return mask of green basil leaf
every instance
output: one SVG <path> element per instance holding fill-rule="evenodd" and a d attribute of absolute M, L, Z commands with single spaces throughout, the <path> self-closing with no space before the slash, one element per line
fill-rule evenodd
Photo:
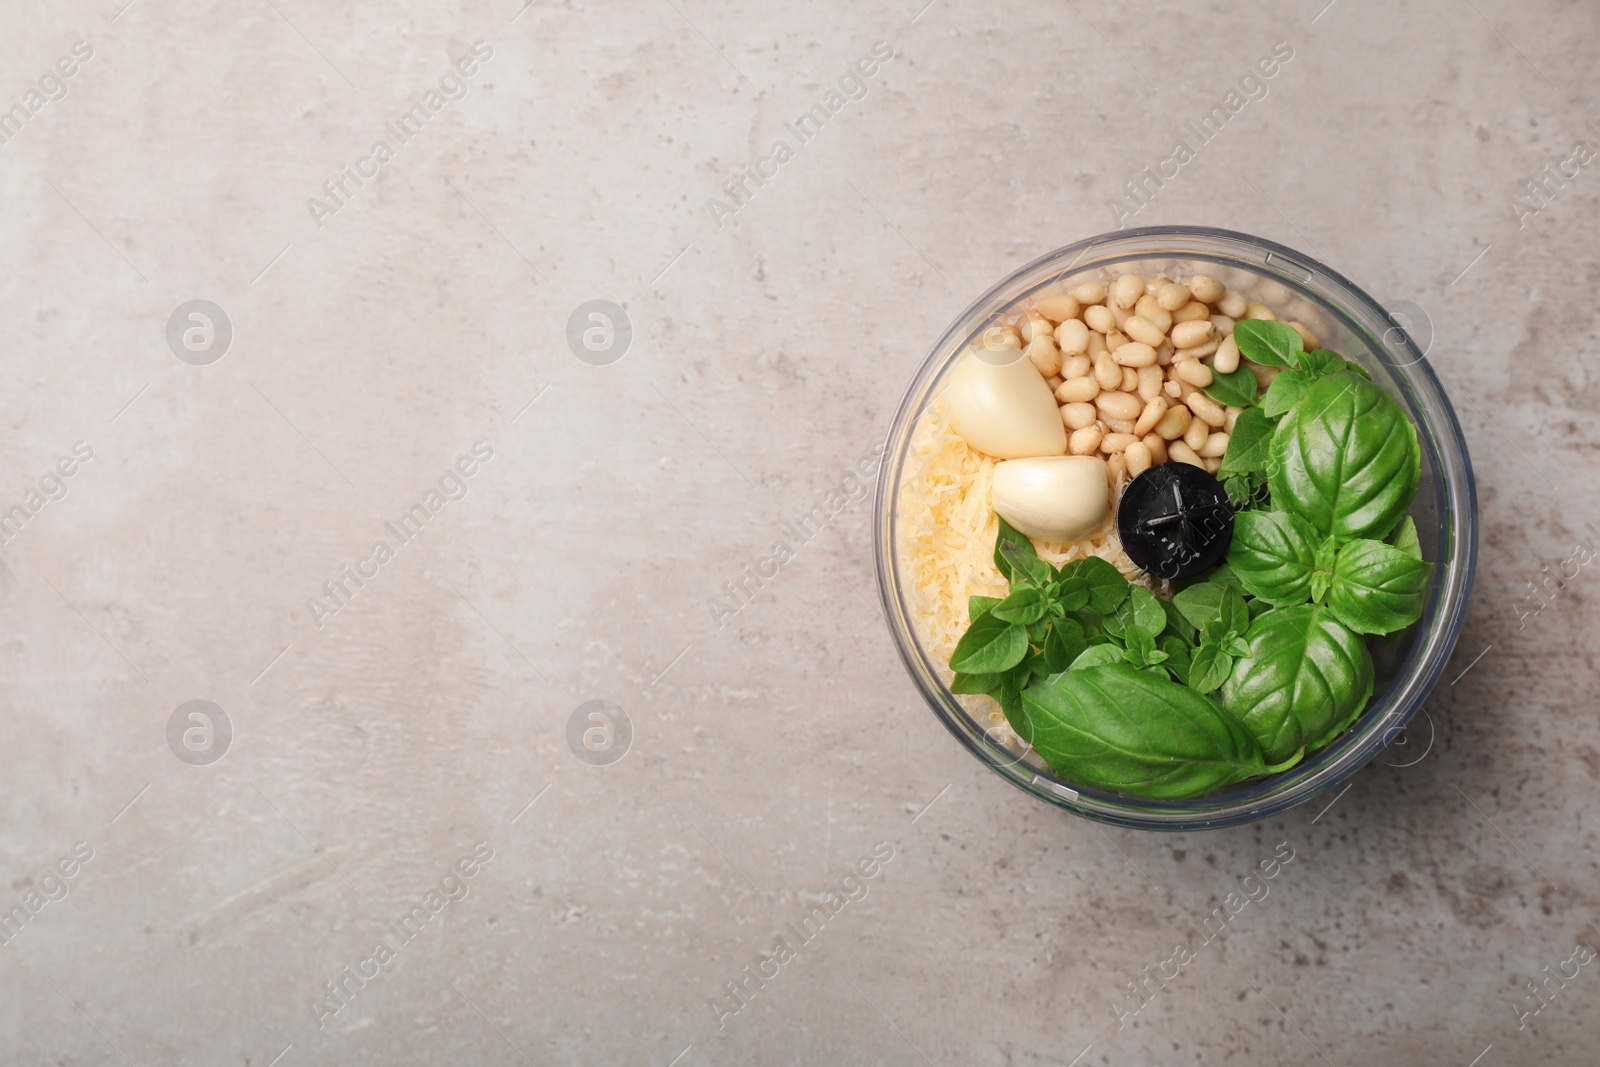
<path fill-rule="evenodd" d="M 1129 583 L 1113 565 L 1102 558 L 1092 556 L 1072 562 L 1064 570 L 1064 574 L 1083 579 L 1089 589 L 1089 609 L 1103 615 L 1112 612 L 1128 595 Z"/>
<path fill-rule="evenodd" d="M 1037 553 L 1030 539 L 1010 525 L 1004 518 L 997 515 L 998 529 L 993 559 L 1000 573 L 1010 582 L 1016 581 L 1014 566 L 1003 550 L 1008 543 L 1028 556 L 1037 557 Z"/>
<path fill-rule="evenodd" d="M 1348 627 L 1359 634 L 1388 634 L 1410 625 L 1420 619 L 1432 566 L 1396 547 L 1372 540 L 1357 540 L 1348 543 L 1339 550 L 1328 595 L 1328 608 Z"/>
<path fill-rule="evenodd" d="M 1243 356 L 1262 366 L 1295 367 L 1303 351 L 1303 343 L 1299 334 L 1286 323 L 1268 320 L 1245 319 L 1235 323 L 1233 336 Z"/>
<path fill-rule="evenodd" d="M 1310 595 L 1310 585 L 1315 566 L 1316 533 L 1306 521 L 1286 511 L 1246 511 L 1235 516 L 1233 536 L 1227 552 L 1228 564 L 1248 593 L 1275 606 L 1303 603 Z"/>
<path fill-rule="evenodd" d="M 1370 374 L 1367 369 L 1358 363 L 1347 360 L 1345 360 L 1341 369 L 1343 373 L 1349 374 L 1370 382 L 1371 378 Z"/>
<path fill-rule="evenodd" d="M 1218 472 L 1219 477 L 1237 474 L 1267 473 L 1275 427 L 1261 407 L 1249 407 L 1237 418 Z"/>
<path fill-rule="evenodd" d="M 1237 659 L 1249 655 L 1249 646 L 1241 636 L 1234 636 L 1220 644 L 1219 648 Z"/>
<path fill-rule="evenodd" d="M 1314 380 L 1336 371 L 1342 370 L 1346 362 L 1338 354 L 1326 349 L 1320 349 L 1303 353 L 1298 361 L 1299 368 L 1305 372 L 1309 380 Z"/>
<path fill-rule="evenodd" d="M 1070 665 L 1087 647 L 1082 630 L 1076 621 L 1068 619 L 1055 619 L 1042 649 L 1043 658 L 1051 674 L 1069 669 Z"/>
<path fill-rule="evenodd" d="M 1197 628 L 1172 601 L 1158 598 L 1157 601 L 1160 605 L 1166 618 L 1166 624 L 1162 633 L 1175 637 L 1186 645 L 1194 643 L 1197 633 Z"/>
<path fill-rule="evenodd" d="M 1226 587 L 1213 579 L 1192 585 L 1176 593 L 1172 600 L 1173 606 L 1198 630 L 1204 627 L 1207 622 L 1214 619 L 1220 619 L 1222 598 Z"/>
<path fill-rule="evenodd" d="M 1390 544 L 1411 557 L 1420 561 L 1422 557 L 1421 547 L 1415 523 L 1411 516 L 1406 515 L 1388 540 Z"/>
<path fill-rule="evenodd" d="M 1000 604 L 991 609 L 990 614 L 1007 622 L 1027 625 L 1038 622 L 1045 617 L 1045 600 L 1042 592 L 1038 587 L 1027 585 L 1016 585 Z"/>
<path fill-rule="evenodd" d="M 1223 619 L 1220 615 L 1207 620 L 1201 628 L 1201 645 L 1219 646 L 1226 638 L 1228 631 Z"/>
<path fill-rule="evenodd" d="M 1225 590 L 1221 606 L 1221 618 L 1225 634 L 1242 635 L 1249 629 L 1250 618 L 1243 595 L 1236 588 L 1230 587 Z"/>
<path fill-rule="evenodd" d="M 1117 663 L 1072 670 L 1025 689 L 1021 698 L 1032 728 L 1031 744 L 1054 770 L 1075 784 L 1156 799 L 1192 798 L 1269 771 L 1252 736 L 1213 700 L 1158 675 Z"/>
<path fill-rule="evenodd" d="M 1249 598 L 1248 605 L 1252 622 L 1261 615 L 1275 608 L 1269 602 L 1256 598 Z"/>
<path fill-rule="evenodd" d="M 1331 535 L 1342 542 L 1390 530 L 1409 505 L 1417 489 L 1420 452 L 1414 427 L 1395 400 L 1376 386 L 1338 374 L 1315 382 L 1280 424 L 1272 440 L 1269 480 L 1274 505 L 1307 520 L 1322 538 Z"/>
<path fill-rule="evenodd" d="M 1119 664 L 1123 662 L 1123 649 L 1116 644 L 1105 643 L 1101 644 L 1092 644 L 1075 658 L 1068 669 L 1077 670 L 1109 664 Z"/>
<path fill-rule="evenodd" d="M 1011 581 L 1014 588 L 1018 583 L 1029 582 L 1041 588 L 1051 583 L 1054 573 L 1050 565 L 1033 554 L 1031 550 L 1025 551 L 1017 543 L 1008 540 L 1000 543 L 998 551 L 1011 567 Z"/>
<path fill-rule="evenodd" d="M 983 614 L 1002 602 L 1003 598 L 991 597 L 979 595 L 971 595 L 968 603 L 969 615 L 969 620 L 974 621 Z"/>
<path fill-rule="evenodd" d="M 968 674 L 956 672 L 950 686 L 950 691 L 954 694 L 992 694 L 998 687 L 1001 681 L 1001 676 L 996 674 Z"/>
<path fill-rule="evenodd" d="M 1133 628 L 1141 629 L 1153 638 L 1165 629 L 1167 620 L 1159 600 L 1142 587 L 1130 585 L 1128 596 L 1113 612 L 1109 618 L 1114 621 L 1120 632 L 1127 633 Z"/>
<path fill-rule="evenodd" d="M 1081 611 L 1089 606 L 1090 594 L 1088 583 L 1078 574 L 1064 574 L 1062 578 L 1051 585 L 1050 594 L 1053 602 L 1066 611 L 1073 612 Z"/>
<path fill-rule="evenodd" d="M 1137 666 L 1147 666 L 1165 661 L 1166 655 L 1158 649 L 1153 635 L 1137 625 L 1133 625 L 1128 630 L 1127 650 L 1129 654 L 1126 658 Z"/>
<path fill-rule="evenodd" d="M 1176 635 L 1168 634 L 1159 638 L 1158 645 L 1167 656 L 1166 667 L 1175 679 L 1181 683 L 1186 683 L 1189 676 L 1193 650 L 1190 644 Z"/>
<path fill-rule="evenodd" d="M 1225 406 L 1247 406 L 1255 403 L 1258 391 L 1258 382 L 1255 376 L 1248 368 L 1241 367 L 1232 373 L 1213 372 L 1213 383 L 1203 391 L 1216 402 Z"/>
<path fill-rule="evenodd" d="M 998 687 L 992 695 L 999 702 L 1007 720 L 1013 731 L 1024 743 L 1031 744 L 1032 728 L 1026 713 L 1021 696 L 1023 689 L 1008 676 L 1002 685 Z"/>
<path fill-rule="evenodd" d="M 1227 653 L 1214 646 L 1205 645 L 1197 649 L 1191 659 L 1188 677 L 1188 684 L 1197 691 L 1203 693 L 1210 693 L 1220 688 L 1229 676 L 1233 666 L 1233 658 Z"/>
<path fill-rule="evenodd" d="M 1269 386 L 1260 405 L 1266 417 L 1275 419 L 1290 410 L 1311 384 L 1311 379 L 1301 370 L 1290 368 L 1279 373 Z"/>
<path fill-rule="evenodd" d="M 977 618 L 962 636 L 953 651 L 950 663 L 953 670 L 963 673 L 996 673 L 1008 670 L 1022 661 L 1029 649 L 1027 632 L 1023 626 L 1012 624 L 996 617 L 992 611 Z"/>
<path fill-rule="evenodd" d="M 1237 663 L 1221 691 L 1222 704 L 1255 736 L 1268 762 L 1286 759 L 1295 752 L 1321 742 L 1340 723 L 1351 721 L 1366 705 L 1374 684 L 1373 662 L 1364 640 L 1339 622 L 1328 608 L 1306 604 L 1268 611 L 1254 621 L 1246 638 L 1250 653 Z"/>

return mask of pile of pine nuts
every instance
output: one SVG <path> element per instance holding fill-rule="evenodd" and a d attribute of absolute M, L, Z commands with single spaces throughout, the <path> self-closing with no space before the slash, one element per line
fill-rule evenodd
<path fill-rule="evenodd" d="M 1053 389 L 1069 438 L 1070 455 L 1104 454 L 1113 487 L 1155 464 L 1178 460 L 1217 473 L 1241 407 L 1220 405 L 1204 393 L 1216 373 L 1228 374 L 1247 366 L 1263 391 L 1279 371 L 1243 360 L 1231 333 L 1238 319 L 1279 319 L 1272 310 L 1211 277 L 1197 273 L 1184 285 L 1165 277 L 1127 273 L 1108 284 L 1090 280 L 1064 293 L 1040 299 L 1036 306 L 996 325 L 1004 338 L 986 338 L 986 343 L 1008 342 L 1021 347 Z M 1316 336 L 1301 323 L 1290 321 L 1309 352 L 1321 346 Z"/>

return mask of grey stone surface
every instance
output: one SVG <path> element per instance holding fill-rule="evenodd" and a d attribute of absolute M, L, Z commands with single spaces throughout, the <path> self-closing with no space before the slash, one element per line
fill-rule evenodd
<path fill-rule="evenodd" d="M 1600 132 L 1596 8 L 1580 3 L 1158 3 L 713 5 L 701 2 L 366 4 L 0 1 L 0 106 L 20 102 L 79 40 L 94 54 L 0 146 L 0 354 L 6 372 L 0 502 L 9 509 L 81 440 L 93 453 L 0 551 L 0 907 L 54 895 L 0 950 L 0 1061 L 19 1064 L 760 1063 L 941 1064 L 1593 1064 L 1600 1034 L 1600 970 L 1588 965 L 1519 1031 L 1527 980 L 1600 939 L 1594 813 L 1600 794 L 1592 568 L 1519 629 L 1526 582 L 1594 536 L 1599 175 L 1592 163 L 1519 221 L 1511 198 Z M 1295 55 L 1133 222 L 1224 225 L 1305 248 L 1381 298 L 1424 308 L 1477 463 L 1484 539 L 1477 594 L 1420 763 L 1367 768 L 1338 800 L 1237 830 L 1170 837 L 1103 829 L 1037 804 L 981 770 L 918 702 L 874 606 L 867 503 L 851 503 L 720 629 L 706 606 L 876 443 L 928 342 L 980 290 L 1030 257 L 1116 224 L 1111 199 L 1281 41 Z M 1295 852 L 1279 879 L 1123 1028 L 1112 1006 L 1282 841 Z M 734 1015 L 710 1006 L 877 847 L 893 857 Z M 591 299 L 626 308 L 632 343 L 618 362 L 579 360 L 568 345 L 568 316 Z M 222 359 L 196 366 L 168 348 L 168 316 L 198 298 L 225 310 L 233 337 Z M 228 752 L 208 765 L 175 757 L 167 720 L 188 700 L 214 701 L 232 722 Z M 588 700 L 611 700 L 630 717 L 631 750 L 611 764 L 575 756 L 568 719 Z M 805 144 L 786 129 L 880 41 L 894 56 Z M 385 130 L 480 40 L 494 52 L 405 144 Z M 409 941 L 391 927 L 480 845 L 493 855 Z M 312 600 L 382 539 L 393 552 L 340 611 L 312 612 Z M 310 1005 L 385 938 L 399 949 L 336 1013 Z M 394 156 L 316 220 L 307 202 L 384 139 Z M 740 166 L 778 170 L 731 215 L 707 208 Z M 405 544 L 385 529 L 444 479 L 451 499 Z M 478 440 L 494 453 L 460 483 L 445 477 Z"/>

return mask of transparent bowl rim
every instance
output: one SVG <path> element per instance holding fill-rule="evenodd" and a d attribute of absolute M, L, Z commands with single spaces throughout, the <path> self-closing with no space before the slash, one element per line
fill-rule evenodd
<path fill-rule="evenodd" d="M 1371 760 L 1405 729 L 1440 678 L 1464 624 L 1476 566 L 1479 527 L 1475 481 L 1464 435 L 1439 378 L 1408 333 L 1375 299 L 1342 275 L 1295 249 L 1252 235 L 1208 226 L 1139 227 L 1094 235 L 1034 259 L 991 286 L 952 321 L 919 366 L 891 421 L 875 495 L 873 545 L 879 595 L 897 652 L 924 699 L 950 732 L 990 769 L 1035 798 L 1096 821 L 1137 828 L 1176 831 L 1226 827 L 1269 817 L 1338 786 Z M 914 426 L 931 386 L 980 324 L 1006 308 L 1025 279 L 1041 274 L 1033 289 L 1110 264 L 1137 258 L 1199 258 L 1245 269 L 1310 297 L 1372 343 L 1370 347 L 1404 387 L 1398 398 L 1418 425 L 1420 442 L 1432 461 L 1440 527 L 1432 559 L 1441 563 L 1410 654 L 1389 686 L 1341 738 L 1298 768 L 1208 797 L 1187 801 L 1151 801 L 1080 787 L 1025 763 L 986 735 L 949 692 L 915 634 L 899 576 L 895 527 L 900 483 Z"/>

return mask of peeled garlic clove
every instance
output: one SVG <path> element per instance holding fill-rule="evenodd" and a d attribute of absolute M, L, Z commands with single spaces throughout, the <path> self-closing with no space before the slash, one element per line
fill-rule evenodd
<path fill-rule="evenodd" d="M 991 348 L 978 347 L 964 355 L 952 374 L 945 396 L 952 428 L 978 451 L 1000 459 L 1063 455 L 1067 446 L 1066 431 L 1050 387 L 1034 365 L 1017 346 L 1006 344 Z"/>
<path fill-rule="evenodd" d="M 996 465 L 992 478 L 992 509 L 1019 531 L 1035 539 L 1057 542 L 1070 542 L 1082 539 L 1096 529 L 1109 514 L 1109 493 L 1106 461 L 1097 456 L 1050 456 L 1007 460 Z"/>

